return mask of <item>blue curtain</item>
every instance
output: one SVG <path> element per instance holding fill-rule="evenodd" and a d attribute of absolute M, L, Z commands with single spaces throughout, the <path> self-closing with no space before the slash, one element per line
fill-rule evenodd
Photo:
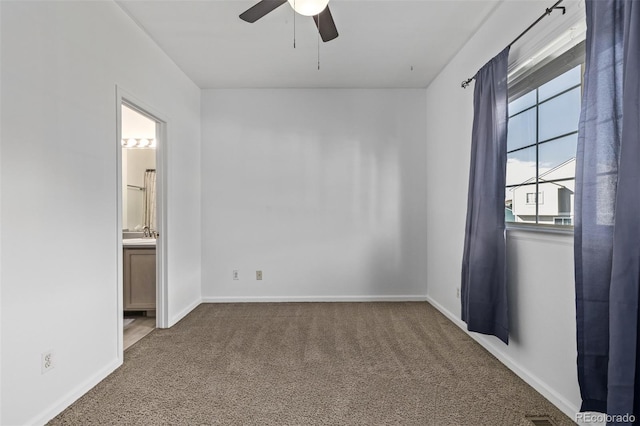
<path fill-rule="evenodd" d="M 640 271 L 640 101 L 640 2 L 628 0 L 586 0 L 587 32 L 584 90 L 577 151 L 575 204 L 575 261 L 578 367 L 578 376 L 582 398 L 582 411 L 599 411 L 613 416 L 631 414 L 640 417 L 640 365 L 638 332 Z"/>
<path fill-rule="evenodd" d="M 461 286 L 462 320 L 466 322 L 468 330 L 496 336 L 508 344 L 509 333 L 507 303 L 506 274 L 505 209 L 506 144 L 507 140 L 507 102 L 508 98 L 507 73 L 509 48 L 507 47 L 475 74 L 474 110 L 467 212 Z"/>

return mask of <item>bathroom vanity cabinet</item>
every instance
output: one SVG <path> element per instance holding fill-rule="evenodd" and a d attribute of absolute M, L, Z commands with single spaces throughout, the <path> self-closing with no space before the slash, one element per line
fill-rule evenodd
<path fill-rule="evenodd" d="M 124 287 L 123 299 L 124 305 L 124 311 L 147 311 L 147 314 L 155 313 L 156 305 L 156 251 L 155 247 L 143 247 L 124 247 L 124 277 L 123 281 Z"/>

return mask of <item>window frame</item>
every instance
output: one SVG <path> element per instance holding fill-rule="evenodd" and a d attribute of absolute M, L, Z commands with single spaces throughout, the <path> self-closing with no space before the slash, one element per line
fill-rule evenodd
<path fill-rule="evenodd" d="M 560 55 L 550 56 L 508 82 L 508 100 L 509 104 L 534 90 L 536 94 L 535 104 L 512 115 L 509 119 L 532 109 L 536 109 L 536 142 L 531 144 L 508 151 L 508 153 L 516 152 L 525 149 L 535 147 L 536 155 L 536 164 L 535 187 L 532 193 L 540 193 L 539 188 L 540 181 L 539 170 L 539 149 L 540 145 L 569 136 L 577 134 L 577 130 L 540 141 L 538 140 L 539 128 L 539 106 L 579 87 L 582 95 L 584 84 L 585 40 Z M 581 79 L 580 84 L 572 86 L 540 102 L 538 91 L 539 87 L 579 65 L 581 66 Z M 574 219 L 571 225 L 566 225 L 539 223 L 539 203 L 536 203 L 536 209 L 535 213 L 536 223 L 524 222 L 504 222 L 507 229 L 536 230 L 548 232 L 573 233 L 574 225 Z M 571 178 L 563 178 L 544 181 L 550 183 L 556 183 L 561 181 L 572 180 Z M 521 185 L 505 185 L 505 192 L 510 187 L 516 187 Z"/>

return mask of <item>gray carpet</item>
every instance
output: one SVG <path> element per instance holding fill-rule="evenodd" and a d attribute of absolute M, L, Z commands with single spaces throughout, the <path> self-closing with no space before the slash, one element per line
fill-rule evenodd
<path fill-rule="evenodd" d="M 202 304 L 172 329 L 155 331 L 126 351 L 124 365 L 52 421 L 50 425 L 210 425 L 533 425 L 527 416 L 549 416 L 557 426 L 574 423 L 427 303 L 284 303 L 280 304 Z"/>

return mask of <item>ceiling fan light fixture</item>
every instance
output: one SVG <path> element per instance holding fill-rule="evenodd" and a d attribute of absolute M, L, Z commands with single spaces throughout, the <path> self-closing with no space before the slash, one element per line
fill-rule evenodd
<path fill-rule="evenodd" d="M 321 12 L 327 7 L 329 0 L 288 0 L 289 3 L 294 10 L 298 13 L 305 16 L 313 16 L 317 15 Z"/>
<path fill-rule="evenodd" d="M 312 17 L 317 27 L 322 41 L 325 42 L 332 40 L 338 37 L 338 32 L 328 4 L 330 0 L 260 0 L 260 1 L 239 15 L 239 18 L 246 22 L 251 23 L 255 22 L 284 4 L 288 2 L 295 12 L 299 14 Z"/>

